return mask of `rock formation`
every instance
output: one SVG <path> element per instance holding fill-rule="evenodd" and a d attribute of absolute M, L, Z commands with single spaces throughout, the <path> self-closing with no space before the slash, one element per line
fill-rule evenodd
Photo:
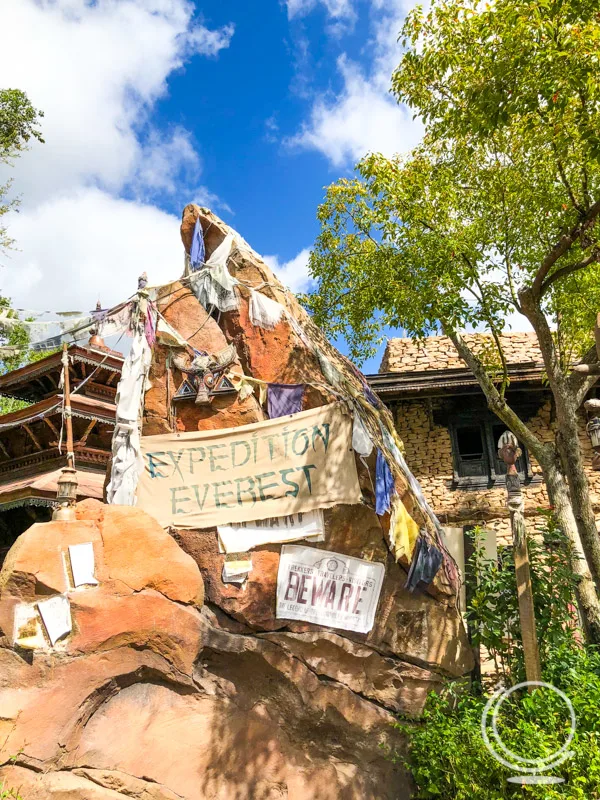
<path fill-rule="evenodd" d="M 385 564 L 385 576 L 373 630 L 360 634 L 275 618 L 275 593 L 281 545 L 266 544 L 252 550 L 252 569 L 244 586 L 224 582 L 216 530 L 164 530 L 142 510 L 86 501 L 77 505 L 77 521 L 36 524 L 18 539 L 0 572 L 0 747 L 0 780 L 21 790 L 25 799 L 106 800 L 127 797 L 143 800 L 272 800 L 382 800 L 409 797 L 410 783 L 404 771 L 385 757 L 381 744 L 394 750 L 404 747 L 392 725 L 396 712 L 418 717 L 427 693 L 471 669 L 471 654 L 456 604 L 456 591 L 442 569 L 427 592 L 404 590 L 408 561 L 393 558 L 388 539 L 389 517 L 378 517 L 372 507 L 375 454 L 358 467 L 365 503 L 325 510 L 326 540 L 315 547 Z M 219 314 L 202 307 L 183 279 L 159 290 L 156 303 L 167 322 L 199 352 L 217 353 L 233 343 L 236 355 L 232 371 L 269 382 L 307 384 L 304 409 L 332 401 L 317 356 L 286 317 L 270 331 L 250 324 L 247 289 L 241 286 L 239 309 Z M 156 344 L 144 410 L 143 434 L 229 428 L 266 419 L 257 391 L 242 399 L 235 393 L 215 397 L 210 405 L 171 401 L 184 376 L 186 353 Z M 362 393 L 361 377 L 324 339 L 295 300 L 242 240 L 229 261 L 230 274 L 281 302 L 349 383 Z M 182 237 L 187 251 L 197 217 L 203 226 L 207 258 L 227 235 L 227 226 L 209 212 L 189 205 L 183 214 Z M 69 599 L 72 631 L 52 645 L 35 609 L 57 594 Z M 93 543 L 97 584 L 74 587 L 67 551 L 70 544 Z M 428 523 L 409 488 L 396 474 L 396 487 L 419 525 Z"/>

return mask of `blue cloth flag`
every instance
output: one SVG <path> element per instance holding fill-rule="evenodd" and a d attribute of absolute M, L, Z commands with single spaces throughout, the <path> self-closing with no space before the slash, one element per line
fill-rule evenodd
<path fill-rule="evenodd" d="M 389 511 L 391 506 L 391 499 L 395 491 L 395 486 L 394 479 L 388 464 L 382 452 L 378 448 L 376 463 L 376 477 L 375 488 L 376 500 L 375 509 L 377 514 L 381 516 Z"/>
<path fill-rule="evenodd" d="M 190 253 L 190 260 L 192 271 L 196 271 L 204 265 L 205 259 L 205 247 L 203 231 L 199 218 L 198 217 L 195 224 L 191 246 Z"/>

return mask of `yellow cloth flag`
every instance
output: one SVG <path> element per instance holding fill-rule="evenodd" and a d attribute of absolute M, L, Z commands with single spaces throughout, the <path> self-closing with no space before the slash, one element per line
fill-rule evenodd
<path fill-rule="evenodd" d="M 419 534 L 419 527 L 407 511 L 402 501 L 399 497 L 395 497 L 393 501 L 391 514 L 389 534 L 395 557 L 397 561 L 404 555 L 410 562 L 414 550 L 415 544 Z"/>

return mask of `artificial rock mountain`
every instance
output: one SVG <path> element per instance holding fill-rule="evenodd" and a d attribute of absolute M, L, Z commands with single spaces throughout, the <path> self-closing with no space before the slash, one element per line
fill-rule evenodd
<path fill-rule="evenodd" d="M 374 627 L 368 635 L 275 619 L 275 594 L 280 545 L 263 545 L 252 551 L 252 570 L 244 588 L 224 583 L 216 530 L 163 530 L 154 519 L 138 509 L 86 501 L 77 505 L 77 521 L 36 524 L 22 535 L 9 553 L 0 576 L 0 701 L 0 779 L 19 789 L 26 800 L 107 800 L 127 797 L 142 800 L 272 800 L 389 800 L 410 796 L 410 783 L 402 768 L 386 759 L 381 744 L 401 751 L 403 744 L 392 726 L 395 711 L 418 717 L 427 692 L 471 669 L 471 655 L 452 589 L 441 571 L 428 592 L 405 592 L 407 563 L 391 556 L 385 520 L 372 509 L 374 454 L 358 470 L 366 502 L 358 506 L 338 506 L 325 511 L 326 539 L 321 548 L 385 564 L 385 576 Z M 167 321 L 197 350 L 217 354 L 232 342 L 237 355 L 231 370 L 269 382 L 322 384 L 306 388 L 304 409 L 331 402 L 316 354 L 302 342 L 285 317 L 272 331 L 251 325 L 247 289 L 241 287 L 239 309 L 216 315 L 203 308 L 184 282 L 175 282 L 159 291 L 157 305 Z M 216 396 L 210 406 L 170 401 L 183 378 L 172 350 L 158 343 L 154 349 L 143 419 L 143 434 L 229 428 L 266 419 L 257 394 Z M 298 304 L 251 249 L 241 242 L 228 264 L 232 275 L 281 302 L 342 374 L 359 389 L 362 384 L 353 369 L 324 339 Z M 52 646 L 42 637 L 36 649 L 23 650 L 16 642 L 15 609 L 64 593 L 70 601 L 73 632 Z M 70 589 L 64 559 L 68 544 L 93 542 L 98 586 Z M 222 241 L 228 228 L 212 213 L 191 205 L 184 210 L 181 232 L 187 252 L 198 216 L 204 229 L 207 258 Z M 409 511 L 414 500 L 406 487 L 400 487 Z"/>

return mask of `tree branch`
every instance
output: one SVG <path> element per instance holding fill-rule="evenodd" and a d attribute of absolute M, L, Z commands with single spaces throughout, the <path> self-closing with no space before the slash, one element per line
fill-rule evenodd
<path fill-rule="evenodd" d="M 542 284 L 540 290 L 540 298 L 554 282 L 573 273 L 585 268 L 591 264 L 600 261 L 600 248 L 595 246 L 589 256 L 576 264 L 571 265 L 567 265 L 554 272 L 545 279 Z"/>
<path fill-rule="evenodd" d="M 546 461 L 549 455 L 546 445 L 538 438 L 510 407 L 500 393 L 489 376 L 483 364 L 464 341 L 461 335 L 447 326 L 443 325 L 444 332 L 451 340 L 460 356 L 471 370 L 485 395 L 489 407 L 510 429 L 540 463 Z"/>
<path fill-rule="evenodd" d="M 577 372 L 571 372 L 566 381 L 567 388 L 573 397 L 576 403 L 576 407 L 579 408 L 583 402 L 587 394 L 598 379 L 598 376 L 592 376 Z M 585 354 L 579 363 L 586 364 L 595 364 L 598 360 L 598 355 L 594 344 Z"/>
<path fill-rule="evenodd" d="M 583 215 L 575 226 L 568 233 L 563 235 L 544 258 L 532 284 L 531 288 L 533 292 L 538 298 L 541 297 L 541 291 L 542 285 L 550 271 L 558 259 L 562 257 L 581 236 L 594 221 L 600 212 L 600 200 L 597 200 L 590 208 L 585 215 Z"/>

